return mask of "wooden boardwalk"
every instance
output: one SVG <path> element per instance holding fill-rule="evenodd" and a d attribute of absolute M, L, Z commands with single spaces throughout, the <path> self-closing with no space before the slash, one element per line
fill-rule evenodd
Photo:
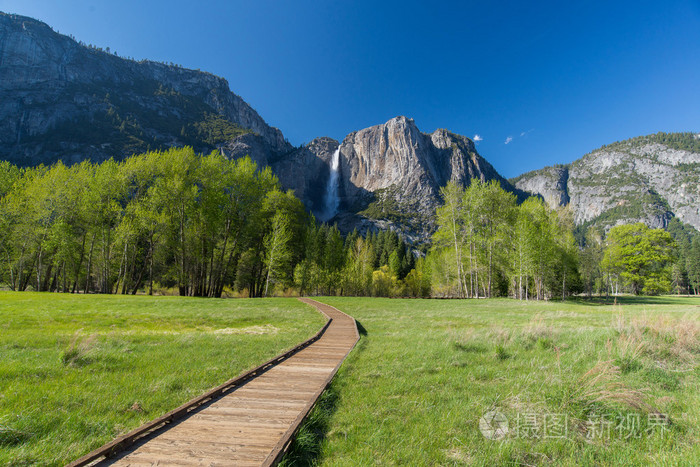
<path fill-rule="evenodd" d="M 158 428 L 144 433 L 125 451 L 96 463 L 100 449 L 69 465 L 157 466 L 246 466 L 275 465 L 282 457 L 296 431 L 359 338 L 356 324 L 354 319 L 334 308 L 309 299 L 301 298 L 304 302 L 316 307 L 330 319 L 325 331 L 311 344 L 252 376 L 244 382 L 236 385 L 221 397 L 209 399 L 207 403 L 189 411 L 178 421 L 161 423 Z M 103 452 L 113 451 L 114 442 L 102 448 Z"/>

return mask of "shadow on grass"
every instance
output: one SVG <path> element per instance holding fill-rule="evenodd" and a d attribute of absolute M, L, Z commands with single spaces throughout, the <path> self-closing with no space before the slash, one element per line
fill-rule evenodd
<path fill-rule="evenodd" d="M 336 410 L 339 399 L 339 390 L 334 379 L 318 400 L 310 414 L 302 424 L 289 449 L 279 465 L 283 467 L 300 466 L 312 466 L 317 464 L 321 456 L 322 444 L 328 433 L 331 419 Z M 360 336 L 367 336 L 367 331 L 357 319 L 356 323 Z M 355 349 L 356 353 L 364 346 L 365 340 L 361 339 Z"/>
<path fill-rule="evenodd" d="M 577 297 L 567 299 L 567 302 L 577 303 L 595 306 L 609 306 L 617 304 L 622 306 L 629 305 L 677 305 L 682 301 L 697 301 L 700 305 L 700 299 L 690 296 L 680 296 L 676 297 L 666 296 L 638 296 L 626 295 L 624 296 L 594 297 Z"/>
<path fill-rule="evenodd" d="M 335 411 L 339 397 L 338 392 L 333 383 L 331 384 L 320 397 L 310 414 L 304 422 L 295 437 L 288 451 L 282 460 L 279 465 L 283 467 L 300 466 L 310 466 L 315 465 L 320 458 L 323 441 L 327 435 L 330 424 L 330 419 Z"/>

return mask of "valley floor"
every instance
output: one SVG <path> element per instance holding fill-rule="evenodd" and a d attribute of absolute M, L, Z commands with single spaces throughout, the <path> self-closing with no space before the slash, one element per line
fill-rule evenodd
<path fill-rule="evenodd" d="M 679 297 L 623 298 L 615 305 L 604 301 L 522 302 L 505 299 L 481 300 L 418 300 L 328 297 L 321 299 L 358 319 L 361 338 L 303 429 L 286 464 L 357 465 L 385 464 L 432 465 L 697 465 L 700 461 L 700 299 Z M 171 297 L 94 296 L 0 292 L 0 465 L 61 465 L 313 335 L 323 325 L 323 317 L 295 299 L 218 300 Z"/>
<path fill-rule="evenodd" d="M 622 298 L 617 306 L 599 301 L 525 302 L 504 299 L 484 300 L 407 300 L 327 297 L 320 300 L 355 316 L 361 327 L 361 341 L 341 369 L 325 398 L 307 423 L 287 464 L 314 461 L 324 465 L 694 465 L 700 464 L 700 300 L 692 298 Z"/>
<path fill-rule="evenodd" d="M 275 299 L 231 300 L 166 297 L 90 295 L 2 292 L 0 296 L 0 465 L 62 465 L 162 414 L 311 337 L 321 328 L 325 319 L 310 307 L 294 299 Z"/>

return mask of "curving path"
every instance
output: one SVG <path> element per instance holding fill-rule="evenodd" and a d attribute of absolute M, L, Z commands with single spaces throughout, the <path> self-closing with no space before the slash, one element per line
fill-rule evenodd
<path fill-rule="evenodd" d="M 130 466 L 203 466 L 262 466 L 275 465 L 282 457 L 296 431 L 319 397 L 331 381 L 343 361 L 359 339 L 355 319 L 334 308 L 307 298 L 299 298 L 304 302 L 315 307 L 329 318 L 329 323 L 318 339 L 276 363 L 276 361 L 226 392 L 223 396 L 213 399 L 186 414 L 179 421 L 167 423 L 138 439 L 130 450 L 105 460 L 96 465 Z M 93 465 L 97 450 L 70 465 Z"/>

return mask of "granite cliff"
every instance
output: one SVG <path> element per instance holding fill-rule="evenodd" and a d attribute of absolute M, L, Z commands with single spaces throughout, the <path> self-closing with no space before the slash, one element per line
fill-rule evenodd
<path fill-rule="evenodd" d="M 160 63 L 125 59 L 93 47 L 86 46 L 55 32 L 46 24 L 30 18 L 0 12 L 0 158 L 24 165 L 52 162 L 59 159 L 69 163 L 84 159 L 101 160 L 111 157 L 121 158 L 136 152 L 182 145 L 191 145 L 201 151 L 209 151 L 237 136 L 249 132 L 256 133 L 273 153 L 283 153 L 292 149 L 279 130 L 271 127 L 241 98 L 230 91 L 227 81 L 211 74 Z"/>
<path fill-rule="evenodd" d="M 291 189 L 317 217 L 329 219 L 326 205 L 332 155 L 339 149 L 337 199 L 338 208 L 329 215 L 345 232 L 354 228 L 397 228 L 416 240 L 425 241 L 434 228 L 433 212 L 439 203 L 439 189 L 451 180 L 467 185 L 473 176 L 485 180 L 497 179 L 506 189 L 513 189 L 477 151 L 469 138 L 441 130 L 428 134 L 422 133 L 411 119 L 401 116 L 382 124 L 351 133 L 341 142 L 328 138 L 318 138 L 299 148 L 291 147 L 278 129 L 270 127 L 243 99 L 231 92 L 227 81 L 208 73 L 160 63 L 126 59 L 57 33 L 44 23 L 30 18 L 0 13 L 0 158 L 21 165 L 47 164 L 60 160 L 70 164 L 86 159 L 100 161 L 112 157 L 119 158 L 149 150 L 188 145 L 203 153 L 215 149 L 232 158 L 248 155 L 261 166 L 270 165 L 285 189 Z"/>
<path fill-rule="evenodd" d="M 642 222 L 654 228 L 665 227 L 673 217 L 700 230 L 700 136 L 692 133 L 659 134 L 639 137 L 605 146 L 588 154 L 566 166 L 545 168 L 524 174 L 510 181 L 518 188 L 533 194 L 540 195 L 552 207 L 570 205 L 574 212 L 575 222 L 579 225 L 597 225 L 605 229 L 621 223 Z"/>
<path fill-rule="evenodd" d="M 267 160 L 285 188 L 292 189 L 318 218 L 323 218 L 326 196 L 325 190 L 330 176 L 330 163 L 333 153 L 339 148 L 338 186 L 339 210 L 331 220 L 338 223 L 341 230 L 387 228 L 399 230 L 409 239 L 419 242 L 427 241 L 434 228 L 434 212 L 440 201 L 440 188 L 452 181 L 467 186 L 474 177 L 485 181 L 496 180 L 507 190 L 518 191 L 493 168 L 476 150 L 473 141 L 466 137 L 441 129 L 429 134 L 420 131 L 413 120 L 400 115 L 385 123 L 351 133 L 341 142 L 328 138 L 319 138 L 279 158 L 270 157 L 271 150 L 253 144 L 249 135 L 239 136 L 226 147 L 225 152 L 232 158 L 254 153 L 257 160 Z"/>
<path fill-rule="evenodd" d="M 477 151 L 472 139 L 440 129 L 428 134 L 420 131 L 412 119 L 400 116 L 381 124 L 348 134 L 341 142 L 324 136 L 297 148 L 290 145 L 279 130 L 268 125 L 242 98 L 232 93 L 226 80 L 208 73 L 167 64 L 126 59 L 59 34 L 38 20 L 0 12 L 0 158 L 21 165 L 49 164 L 59 159 L 69 164 L 86 159 L 96 161 L 174 146 L 190 145 L 200 152 L 218 150 L 231 159 L 248 155 L 262 166 L 269 165 L 285 189 L 291 189 L 318 218 L 338 223 L 342 231 L 391 228 L 403 232 L 408 239 L 419 243 L 428 240 L 435 227 L 434 212 L 440 201 L 440 188 L 451 180 L 466 186 L 473 178 L 496 181 L 523 199 L 527 193 L 542 196 L 552 207 L 571 205 L 578 225 L 610 225 L 641 220 L 654 227 L 664 226 L 673 217 L 700 229 L 700 136 L 693 134 L 657 134 L 608 145 L 568 165 L 546 168 L 506 181 Z M 329 183 L 334 155 L 337 161 L 332 207 L 329 213 Z"/>

